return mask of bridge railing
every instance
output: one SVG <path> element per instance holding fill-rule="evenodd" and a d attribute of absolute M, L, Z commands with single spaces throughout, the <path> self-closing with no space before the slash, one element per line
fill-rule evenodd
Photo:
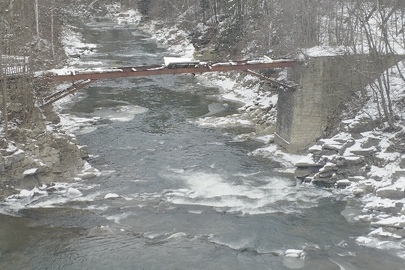
<path fill-rule="evenodd" d="M 0 65 L 2 73 L 7 75 L 8 76 L 18 75 L 25 74 L 29 72 L 29 57 L 27 56 L 17 56 L 5 55 L 1 55 L 0 58 Z"/>

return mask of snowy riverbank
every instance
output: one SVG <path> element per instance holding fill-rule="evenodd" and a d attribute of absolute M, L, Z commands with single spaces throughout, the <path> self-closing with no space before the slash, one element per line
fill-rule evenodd
<path fill-rule="evenodd" d="M 16 214 L 20 209 L 30 207 L 44 207 L 73 200 L 82 196 L 81 190 L 89 188 L 81 180 L 92 178 L 99 175 L 99 171 L 91 166 L 85 159 L 88 155 L 86 146 L 80 145 L 72 132 L 76 129 L 80 129 L 84 125 L 92 122 L 87 119 L 79 119 L 60 113 L 64 103 L 69 102 L 69 97 L 54 104 L 52 109 L 41 107 L 37 97 L 32 97 L 31 101 L 35 103 L 35 108 L 30 117 L 32 129 L 27 126 L 21 127 L 16 123 L 12 123 L 9 133 L 11 134 L 8 141 L 2 145 L 1 154 L 1 160 L 3 164 L 0 186 L 0 198 L 2 199 L 0 213 Z M 80 63 L 80 58 L 71 56 L 93 53 L 94 44 L 84 44 L 79 34 L 66 26 L 61 36 L 67 58 L 65 66 L 70 67 Z M 56 87 L 63 89 L 67 85 L 60 85 Z"/>
<path fill-rule="evenodd" d="M 340 127 L 341 132 L 332 138 L 319 140 L 317 144 L 310 148 L 308 156 L 297 163 L 298 169 L 296 173 L 304 182 L 315 183 L 322 185 L 333 185 L 341 188 L 345 188 L 348 193 L 347 200 L 348 204 L 343 214 L 349 222 L 364 222 L 371 225 L 370 233 L 366 236 L 357 237 L 357 244 L 380 249 L 389 249 L 398 250 L 397 255 L 405 259 L 405 167 L 404 160 L 405 143 L 404 139 L 405 125 L 405 115 L 403 109 L 403 99 L 405 92 L 405 83 L 399 74 L 405 72 L 405 65 L 402 61 L 398 67 L 394 67 L 389 70 L 391 77 L 391 92 L 394 111 L 397 118 L 397 129 L 388 131 L 387 127 L 374 127 L 379 117 L 377 105 L 372 97 L 360 112 L 353 118 L 344 120 Z M 369 93 L 373 92 L 368 88 Z"/>

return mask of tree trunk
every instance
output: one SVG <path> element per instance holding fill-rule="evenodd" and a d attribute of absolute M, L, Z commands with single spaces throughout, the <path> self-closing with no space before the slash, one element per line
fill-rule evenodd
<path fill-rule="evenodd" d="M 38 4 L 38 0 L 35 0 L 35 12 L 36 26 L 36 30 L 37 36 L 39 39 L 39 13 Z"/>
<path fill-rule="evenodd" d="M 55 60 L 55 54 L 54 37 L 54 12 L 55 0 L 52 0 L 51 5 L 51 41 L 52 55 L 52 59 Z"/>
<path fill-rule="evenodd" d="M 7 105 L 8 101 L 7 94 L 7 89 L 6 66 L 3 61 L 2 50 L 0 50 L 0 78 L 2 78 L 1 89 L 2 87 L 2 93 L 3 119 L 4 138 L 7 140 L 8 138 L 8 114 Z"/>

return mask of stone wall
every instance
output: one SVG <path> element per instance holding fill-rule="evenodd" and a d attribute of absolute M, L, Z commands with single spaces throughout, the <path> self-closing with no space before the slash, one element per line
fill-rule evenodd
<path fill-rule="evenodd" d="M 277 118 L 276 124 L 277 130 L 275 134 L 279 144 L 284 146 L 287 148 L 291 140 L 291 136 L 293 124 L 295 103 L 294 97 L 295 98 L 294 90 L 292 89 L 282 89 L 278 94 Z"/>
<path fill-rule="evenodd" d="M 352 98 L 354 93 L 360 91 L 364 91 L 366 85 L 379 76 L 385 68 L 377 69 L 371 62 L 367 56 L 343 56 L 323 57 L 319 57 L 308 59 L 307 65 L 289 70 L 289 80 L 293 81 L 299 85 L 295 90 L 281 90 L 279 94 L 277 124 L 276 133 L 276 142 L 291 152 L 297 152 L 305 149 L 309 146 L 314 144 L 318 138 L 324 137 L 326 131 L 332 123 L 338 121 L 342 105 Z M 387 67 L 395 63 L 399 59 L 398 57 L 387 57 Z"/>

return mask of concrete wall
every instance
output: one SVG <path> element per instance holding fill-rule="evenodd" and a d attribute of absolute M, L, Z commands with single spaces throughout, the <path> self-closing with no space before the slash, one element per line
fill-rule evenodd
<path fill-rule="evenodd" d="M 307 65 L 289 70 L 289 80 L 296 82 L 300 86 L 293 90 L 279 90 L 278 111 L 276 133 L 276 142 L 291 152 L 296 152 L 305 149 L 316 142 L 316 140 L 322 136 L 333 118 L 340 114 L 340 106 L 353 96 L 353 92 L 364 91 L 365 86 L 380 75 L 383 70 L 376 70 L 367 56 L 353 57 L 355 56 L 335 56 L 331 57 L 320 57 L 309 59 Z M 389 66 L 399 59 L 395 58 L 386 62 Z"/>

